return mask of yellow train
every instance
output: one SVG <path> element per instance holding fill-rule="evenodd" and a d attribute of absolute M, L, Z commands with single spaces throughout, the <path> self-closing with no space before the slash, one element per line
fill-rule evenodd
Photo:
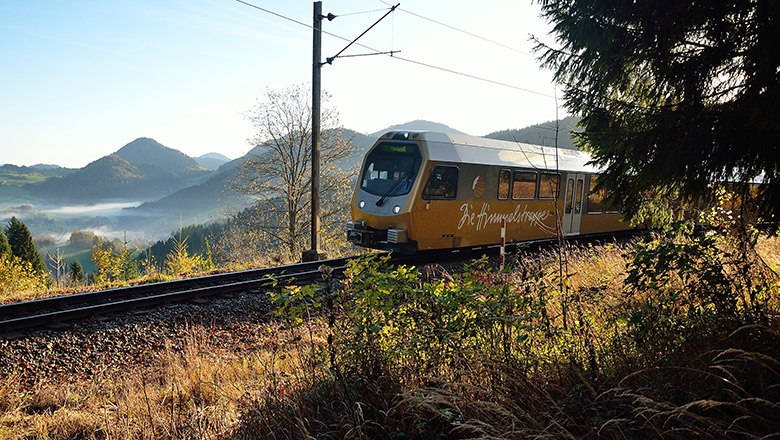
<path fill-rule="evenodd" d="M 431 132 L 393 131 L 382 135 L 365 155 L 351 203 L 352 220 L 347 225 L 347 238 L 356 245 L 405 253 L 434 249 L 469 248 L 499 243 L 502 219 L 506 225 L 506 242 L 517 242 L 555 237 L 560 230 L 565 236 L 587 235 L 632 229 L 619 212 L 604 206 L 601 194 L 592 192 L 599 170 L 587 163 L 591 157 L 585 152 L 461 135 Z"/>

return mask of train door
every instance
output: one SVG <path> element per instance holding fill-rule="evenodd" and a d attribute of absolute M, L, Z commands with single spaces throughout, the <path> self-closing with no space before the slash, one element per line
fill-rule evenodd
<path fill-rule="evenodd" d="M 568 174 L 565 190 L 564 207 L 564 213 L 562 227 L 564 235 L 578 235 L 580 232 L 580 225 L 584 198 L 585 174 Z"/>

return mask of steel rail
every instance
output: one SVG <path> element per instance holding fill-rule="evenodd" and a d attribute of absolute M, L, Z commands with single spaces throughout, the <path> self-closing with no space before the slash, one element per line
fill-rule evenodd
<path fill-rule="evenodd" d="M 0 305 L 0 334 L 7 334 L 14 331 L 60 322 L 87 318 L 93 316 L 153 306 L 161 304 L 187 300 L 251 289 L 269 284 L 274 280 L 307 280 L 321 273 L 320 266 L 325 265 L 337 272 L 343 271 L 349 258 L 339 258 L 313 262 L 219 274 L 174 281 L 149 284 L 46 298 L 23 302 Z"/>
<path fill-rule="evenodd" d="M 153 307 L 161 304 L 177 302 L 247 290 L 270 285 L 272 281 L 308 281 L 323 273 L 320 266 L 331 267 L 333 275 L 339 276 L 346 268 L 349 261 L 360 257 L 346 257 L 273 267 L 210 275 L 185 279 L 67 295 L 0 305 L 0 335 L 8 335 L 15 331 L 39 327 L 61 322 L 88 318 L 95 316 Z M 388 263 L 397 264 L 419 265 L 474 258 L 486 253 L 496 252 L 497 245 L 486 245 L 475 247 L 422 252 L 410 255 L 391 256 Z M 553 243 L 555 239 L 511 243 L 507 246 L 537 246 Z"/>

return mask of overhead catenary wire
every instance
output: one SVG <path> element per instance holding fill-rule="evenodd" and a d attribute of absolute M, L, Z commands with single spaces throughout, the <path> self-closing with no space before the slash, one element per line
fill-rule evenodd
<path fill-rule="evenodd" d="M 327 58 L 326 63 L 330 64 L 352 45 L 356 43 L 358 39 L 362 37 L 381 21 L 395 10 L 400 4 L 400 3 L 394 6 L 375 22 L 354 39 L 350 41 L 351 42 L 335 55 Z M 388 52 L 392 55 L 393 53 L 392 51 Z"/>
<path fill-rule="evenodd" d="M 354 45 L 374 52 L 377 54 L 389 54 L 391 58 L 428 68 L 496 85 L 552 99 L 554 99 L 554 95 L 529 89 L 475 75 L 444 67 L 395 55 L 399 51 L 383 51 L 355 42 Z M 244 0 L 234 0 L 239 3 L 310 29 L 314 28 L 313 26 L 284 15 L 259 6 Z M 322 33 L 335 38 L 352 43 L 351 39 L 321 29 Z"/>
<path fill-rule="evenodd" d="M 411 63 L 434 69 L 461 76 L 509 88 L 553 99 L 555 96 L 549 94 L 525 88 L 478 76 L 434 65 L 427 63 L 393 55 L 392 58 L 397 59 Z"/>
<path fill-rule="evenodd" d="M 535 57 L 531 54 L 508 45 L 457 27 L 422 15 L 399 7 L 398 10 L 419 18 L 436 24 L 478 39 L 504 48 L 529 57 Z M 379 0 L 380 2 L 389 6 L 389 4 L 383 0 Z"/>
<path fill-rule="evenodd" d="M 376 12 L 385 11 L 390 8 L 379 8 L 381 9 L 377 9 L 362 11 L 347 13 L 341 13 L 337 15 L 334 16 L 338 17 L 343 17 L 363 14 Z"/>

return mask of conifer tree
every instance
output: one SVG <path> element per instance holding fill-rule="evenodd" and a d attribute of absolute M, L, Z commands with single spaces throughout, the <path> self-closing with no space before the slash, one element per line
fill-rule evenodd
<path fill-rule="evenodd" d="M 75 283 L 84 283 L 84 268 L 78 260 L 73 260 L 68 267 L 70 270 L 70 279 Z"/>
<path fill-rule="evenodd" d="M 69 266 L 71 280 L 75 283 L 83 283 L 85 279 L 85 275 L 81 264 L 78 260 L 74 260 Z"/>
<path fill-rule="evenodd" d="M 0 228 L 0 255 L 4 255 L 10 258 L 12 254 L 9 242 L 2 228 Z"/>
<path fill-rule="evenodd" d="M 35 271 L 40 274 L 44 274 L 48 272 L 42 256 L 36 250 L 32 235 L 26 225 L 20 221 L 16 217 L 12 217 L 5 231 L 12 255 L 16 256 L 22 260 L 30 263 Z"/>
<path fill-rule="evenodd" d="M 633 213 L 642 208 L 644 194 L 659 194 L 713 197 L 718 193 L 712 182 L 732 182 L 755 202 L 754 209 L 770 222 L 780 220 L 780 94 L 780 3 L 775 0 L 713 2 L 705 0 L 678 1 L 674 0 L 627 2 L 600 0 L 541 0 L 542 14 L 554 27 L 555 46 L 539 43 L 542 64 L 554 71 L 556 81 L 563 86 L 565 104 L 569 111 L 582 117 L 582 132 L 577 135 L 581 147 L 591 150 L 596 163 L 605 169 L 603 182 L 611 199 Z"/>

